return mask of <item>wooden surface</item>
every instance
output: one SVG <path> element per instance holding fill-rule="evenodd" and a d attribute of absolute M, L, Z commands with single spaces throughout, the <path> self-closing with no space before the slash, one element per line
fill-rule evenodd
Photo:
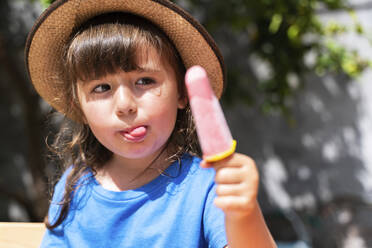
<path fill-rule="evenodd" d="M 11 223 L 5 222 L 0 222 L 0 248 L 39 248 L 44 233 L 46 229 L 44 223 L 19 223 L 15 222 Z"/>

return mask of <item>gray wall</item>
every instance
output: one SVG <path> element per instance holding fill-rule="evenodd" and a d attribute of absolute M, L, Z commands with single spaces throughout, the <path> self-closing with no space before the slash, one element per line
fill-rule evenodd
<path fill-rule="evenodd" d="M 308 75 L 305 88 L 298 93 L 293 100 L 293 116 L 296 122 L 292 125 L 280 116 L 264 116 L 256 109 L 248 109 L 244 105 L 225 109 L 233 134 L 238 141 L 238 151 L 253 156 L 261 172 L 261 193 L 260 198 L 263 206 L 268 212 L 279 209 L 293 213 L 304 223 L 307 233 L 313 241 L 313 247 L 338 247 L 353 248 L 372 247 L 371 195 L 372 181 L 372 74 L 370 70 L 357 79 L 351 80 L 345 77 L 329 74 L 322 76 Z M 371 43 L 366 39 L 353 35 L 338 37 L 340 42 L 360 52 L 362 56 L 372 59 Z M 372 36 L 372 9 L 357 9 L 357 16 L 367 32 Z M 351 18 L 346 12 L 333 14 L 321 13 L 321 19 L 325 22 L 332 20 L 351 25 Z M 263 71 L 259 61 L 252 59 L 251 64 L 258 74 Z M 363 4 L 360 2 L 353 1 L 357 4 Z"/>

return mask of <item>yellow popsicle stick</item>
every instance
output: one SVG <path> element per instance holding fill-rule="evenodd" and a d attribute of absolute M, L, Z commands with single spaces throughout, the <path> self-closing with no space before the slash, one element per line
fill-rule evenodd
<path fill-rule="evenodd" d="M 203 161 L 204 160 L 207 162 L 214 162 L 219 161 L 225 158 L 226 158 L 235 152 L 236 146 L 236 140 L 233 140 L 231 146 L 228 150 L 214 155 L 208 156 L 203 157 Z"/>

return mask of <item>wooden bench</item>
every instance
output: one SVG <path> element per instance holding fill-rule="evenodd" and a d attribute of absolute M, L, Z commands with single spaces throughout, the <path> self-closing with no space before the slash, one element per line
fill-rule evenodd
<path fill-rule="evenodd" d="M 0 248 L 39 248 L 44 233 L 46 229 L 44 223 L 26 223 L 12 222 L 14 223 L 6 222 L 0 222 Z"/>

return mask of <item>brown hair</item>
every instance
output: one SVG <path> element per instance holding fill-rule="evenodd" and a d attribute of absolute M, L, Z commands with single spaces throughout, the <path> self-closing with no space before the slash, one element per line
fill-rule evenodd
<path fill-rule="evenodd" d="M 151 46 L 157 50 L 161 58 L 173 66 L 178 84 L 178 91 L 181 97 L 187 98 L 184 82 L 185 68 L 177 51 L 171 42 L 161 30 L 147 20 L 129 13 L 107 13 L 93 18 L 74 31 L 70 41 L 66 46 L 64 60 L 65 64 L 64 81 L 65 102 L 71 102 L 70 112 L 80 113 L 81 119 L 74 122 L 66 119 L 57 134 L 51 148 L 64 163 L 64 169 L 73 164 L 72 168 L 66 180 L 64 196 L 60 203 L 61 207 L 58 218 L 52 224 L 46 216 L 45 223 L 48 229 L 52 229 L 60 225 L 67 216 L 74 191 L 80 178 L 89 170 L 95 175 L 97 170 L 103 166 L 112 156 L 112 152 L 99 143 L 91 131 L 88 125 L 83 122 L 83 117 L 76 94 L 76 80 L 86 81 L 99 78 L 111 73 L 121 70 L 128 72 L 140 68 L 137 64 L 137 57 L 143 48 Z M 171 161 L 179 160 L 182 155 L 187 152 L 200 156 L 200 150 L 197 140 L 190 109 L 188 104 L 185 109 L 178 109 L 175 127 L 168 142 L 167 151 Z"/>

